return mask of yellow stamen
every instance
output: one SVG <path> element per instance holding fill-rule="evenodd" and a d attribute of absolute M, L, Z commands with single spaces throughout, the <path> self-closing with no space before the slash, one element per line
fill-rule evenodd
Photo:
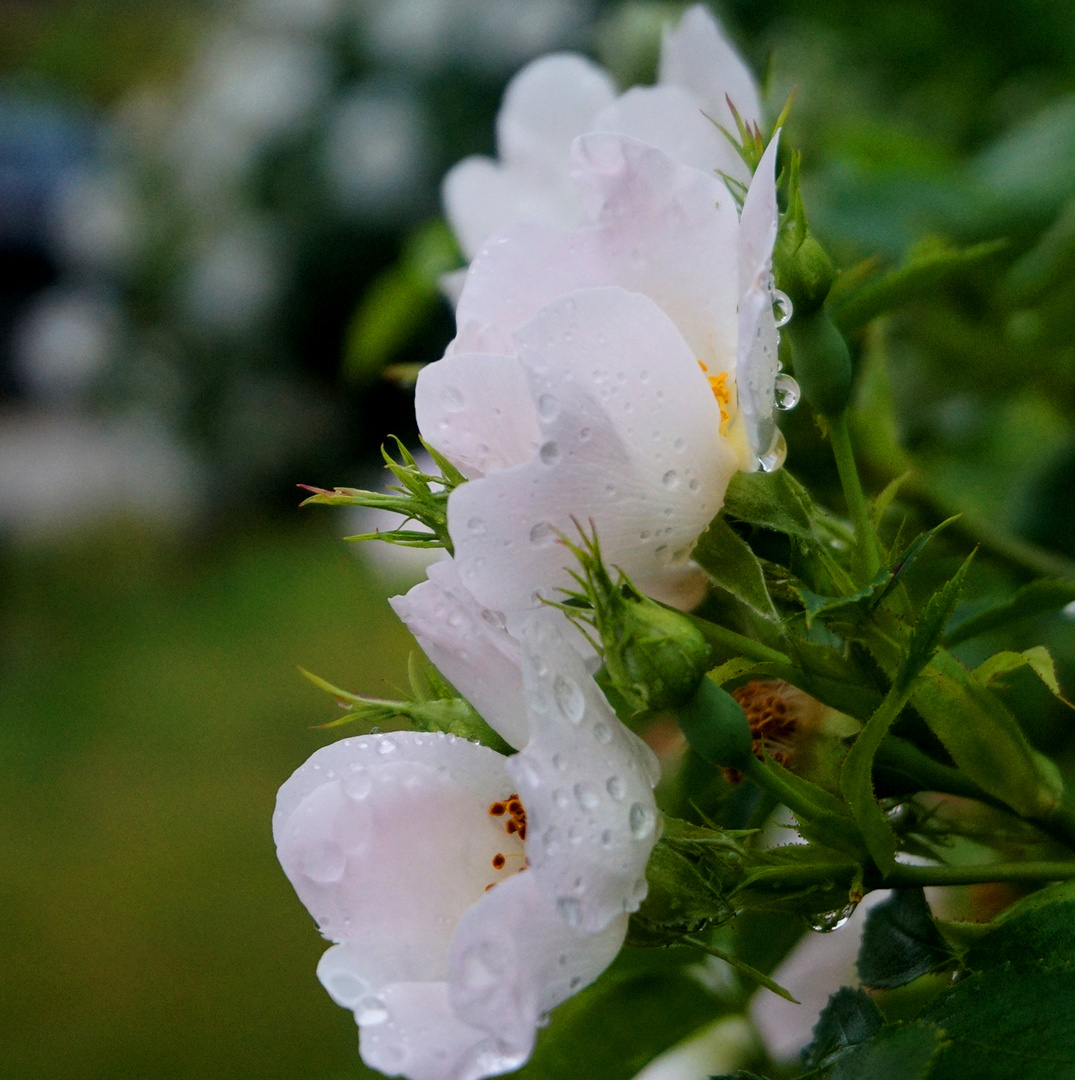
<path fill-rule="evenodd" d="M 707 365 L 700 360 L 698 362 L 710 385 L 711 389 L 720 409 L 722 426 L 729 422 L 730 416 L 727 406 L 730 406 L 731 397 L 729 389 L 726 385 L 727 373 L 723 372 L 717 375 L 709 375 Z"/>

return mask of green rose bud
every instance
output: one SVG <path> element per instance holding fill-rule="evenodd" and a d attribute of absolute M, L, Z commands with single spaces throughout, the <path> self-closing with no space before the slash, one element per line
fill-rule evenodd
<path fill-rule="evenodd" d="M 614 590 L 598 623 L 606 670 L 612 684 L 637 712 L 673 707 L 689 699 L 696 691 L 710 664 L 710 649 L 702 634 L 690 620 L 644 597 L 627 598 L 621 589 Z"/>

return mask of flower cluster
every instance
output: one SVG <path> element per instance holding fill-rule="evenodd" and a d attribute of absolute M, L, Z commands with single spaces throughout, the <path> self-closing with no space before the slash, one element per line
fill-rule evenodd
<path fill-rule="evenodd" d="M 778 363 L 771 261 L 777 226 L 774 138 L 752 175 L 719 126 L 758 122 L 760 104 L 752 78 L 703 7 L 694 7 L 664 40 L 658 85 L 616 94 L 607 75 L 582 57 L 563 54 L 536 60 L 512 80 L 498 120 L 499 161 L 472 158 L 453 169 L 445 183 L 446 210 L 471 265 L 457 282 L 457 334 L 443 358 L 420 372 L 415 407 L 422 438 L 464 478 L 446 497 L 451 556 L 430 566 L 427 580 L 391 602 L 433 663 L 517 754 L 507 757 L 449 734 L 411 731 L 346 739 L 319 750 L 281 789 L 273 825 L 281 864 L 331 945 L 317 971 L 332 998 L 355 1013 L 364 1061 L 381 1071 L 420 1080 L 473 1080 L 515 1069 L 529 1057 L 542 1015 L 604 971 L 624 941 L 628 917 L 647 895 L 645 866 L 660 829 L 652 789 L 659 777 L 655 757 L 618 719 L 592 677 L 592 652 L 559 610 L 544 605 L 571 585 L 570 553 L 559 540 L 585 521 L 599 537 L 606 559 L 646 589 L 659 590 L 683 572 L 698 536 L 718 511 L 736 471 L 779 467 L 784 451 L 772 418 Z"/>

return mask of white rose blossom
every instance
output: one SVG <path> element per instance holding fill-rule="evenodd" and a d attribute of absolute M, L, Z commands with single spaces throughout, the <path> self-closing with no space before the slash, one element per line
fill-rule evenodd
<path fill-rule="evenodd" d="M 374 1069 L 415 1080 L 475 1080 L 515 1069 L 529 1057 L 545 1013 L 597 977 L 621 948 L 629 917 L 647 893 L 644 870 L 658 830 L 653 793 L 658 768 L 651 752 L 620 723 L 547 612 L 529 618 L 522 628 L 523 674 L 532 737 L 523 751 L 509 758 L 451 735 L 402 732 L 345 739 L 317 751 L 280 789 L 273 825 L 280 863 L 324 935 L 334 943 L 318 964 L 318 976 L 334 1000 L 355 1013 L 363 1060 Z"/>
<path fill-rule="evenodd" d="M 772 419 L 779 363 L 770 260 L 778 222 L 775 183 L 776 139 L 763 154 L 740 215 L 723 182 L 627 135 L 589 134 L 574 140 L 573 174 L 579 198 L 594 224 L 586 229 L 524 222 L 488 241 L 471 264 L 456 312 L 459 331 L 444 358 L 422 370 L 415 394 L 420 432 L 470 479 L 449 496 L 448 521 L 459 578 L 479 603 L 499 612 L 519 611 L 570 583 L 558 536 L 575 534 L 575 522 L 594 523 L 607 562 L 643 583 L 684 565 L 699 534 L 720 509 L 728 482 L 737 470 L 776 466 L 783 459 L 782 439 Z"/>
<path fill-rule="evenodd" d="M 632 88 L 618 96 L 609 75 L 591 60 L 577 54 L 561 53 L 541 57 L 523 68 L 509 84 L 496 122 L 499 161 L 474 156 L 459 163 L 446 176 L 443 190 L 446 213 L 467 259 L 472 258 L 488 238 L 523 220 L 574 226 L 584 223 L 587 217 L 570 178 L 571 140 L 590 131 L 628 134 L 662 150 L 678 161 L 712 174 L 719 169 L 743 182 L 750 180 L 744 164 L 715 124 L 736 131 L 729 99 L 746 123 L 761 120 L 759 97 L 753 77 L 710 13 L 699 4 L 687 10 L 677 29 L 664 33 L 657 86 Z"/>

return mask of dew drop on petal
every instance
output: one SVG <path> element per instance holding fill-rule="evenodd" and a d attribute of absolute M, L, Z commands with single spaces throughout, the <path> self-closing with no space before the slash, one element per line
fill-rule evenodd
<path fill-rule="evenodd" d="M 775 472 L 783 465 L 787 454 L 787 445 L 783 435 L 778 429 L 774 435 L 768 451 L 758 457 L 759 468 L 764 472 Z"/>
<path fill-rule="evenodd" d="M 622 779 L 617 776 L 611 776 L 606 783 L 606 788 L 610 796 L 615 800 L 620 801 L 626 796 L 626 787 Z"/>
<path fill-rule="evenodd" d="M 565 771 L 567 767 L 567 763 L 563 755 L 558 753 L 553 755 L 552 759 L 552 763 L 555 769 L 559 771 Z"/>
<path fill-rule="evenodd" d="M 574 724 L 580 724 L 585 714 L 586 705 L 583 693 L 575 681 L 567 676 L 557 674 L 553 686 L 553 691 L 556 702 L 562 714 Z"/>
<path fill-rule="evenodd" d="M 374 1026 L 384 1023 L 388 1018 L 388 1010 L 382 997 L 375 995 L 367 995 L 358 1001 L 354 1011 L 357 1024 L 364 1026 Z"/>
<path fill-rule="evenodd" d="M 566 809 L 570 804 L 570 799 L 566 792 L 561 789 L 556 789 L 552 795 L 553 801 L 557 808 L 562 809 Z"/>
<path fill-rule="evenodd" d="M 304 851 L 302 857 L 302 873 L 310 880 L 318 884 L 331 884 L 342 880 L 346 866 L 346 858 L 341 848 L 333 841 L 325 841 L 311 846 Z"/>
<path fill-rule="evenodd" d="M 776 408 L 785 411 L 795 408 L 800 401 L 801 393 L 798 383 L 792 376 L 785 373 L 781 373 L 776 376 L 774 388 Z"/>
<path fill-rule="evenodd" d="M 776 327 L 779 328 L 785 325 L 791 320 L 793 313 L 793 305 L 791 299 L 782 291 L 778 289 L 774 289 L 772 293 L 772 297 Z"/>
<path fill-rule="evenodd" d="M 539 454 L 540 460 L 546 465 L 550 466 L 554 465 L 559 461 L 561 454 L 558 443 L 551 441 L 545 443 L 540 447 Z"/>
<path fill-rule="evenodd" d="M 557 912 L 567 923 L 572 929 L 576 929 L 581 925 L 582 917 L 582 907 L 580 901 L 575 897 L 560 896 L 556 902 Z"/>
<path fill-rule="evenodd" d="M 378 740 L 377 749 L 378 754 L 385 756 L 389 755 L 395 752 L 397 748 L 395 740 L 388 736 L 384 736 Z"/>
<path fill-rule="evenodd" d="M 613 737 L 612 730 L 607 723 L 599 721 L 593 725 L 593 736 L 596 742 L 602 745 L 606 745 L 611 742 Z"/>
<path fill-rule="evenodd" d="M 483 519 L 479 517 L 472 517 L 467 522 L 467 529 L 473 534 L 480 535 L 486 532 L 486 525 Z"/>
<path fill-rule="evenodd" d="M 655 816 L 652 810 L 637 802 L 632 804 L 628 812 L 628 823 L 632 836 L 637 840 L 642 840 L 648 837 L 653 831 L 655 824 Z"/>
<path fill-rule="evenodd" d="M 552 541 L 555 537 L 555 529 L 551 522 L 547 521 L 540 521 L 530 528 L 529 536 L 530 542 L 534 544 L 546 544 Z"/>
<path fill-rule="evenodd" d="M 667 490 L 676 490 L 680 485 L 681 481 L 679 473 L 675 470 L 668 470 L 662 477 L 662 483 Z"/>
<path fill-rule="evenodd" d="M 584 427 L 580 429 L 578 436 L 580 442 L 588 442 L 592 436 L 592 430 L 588 427 Z"/>
<path fill-rule="evenodd" d="M 580 782 L 574 785 L 573 791 L 577 804 L 584 810 L 591 810 L 595 808 L 599 805 L 599 795 L 588 785 Z"/>
<path fill-rule="evenodd" d="M 350 799 L 357 801 L 363 800 L 371 791 L 371 779 L 367 770 L 359 768 L 343 782 L 343 792 Z"/>
<path fill-rule="evenodd" d="M 541 395 L 538 400 L 538 412 L 541 419 L 547 421 L 551 421 L 555 419 L 559 412 L 559 403 L 557 399 L 554 395 L 546 393 Z"/>

